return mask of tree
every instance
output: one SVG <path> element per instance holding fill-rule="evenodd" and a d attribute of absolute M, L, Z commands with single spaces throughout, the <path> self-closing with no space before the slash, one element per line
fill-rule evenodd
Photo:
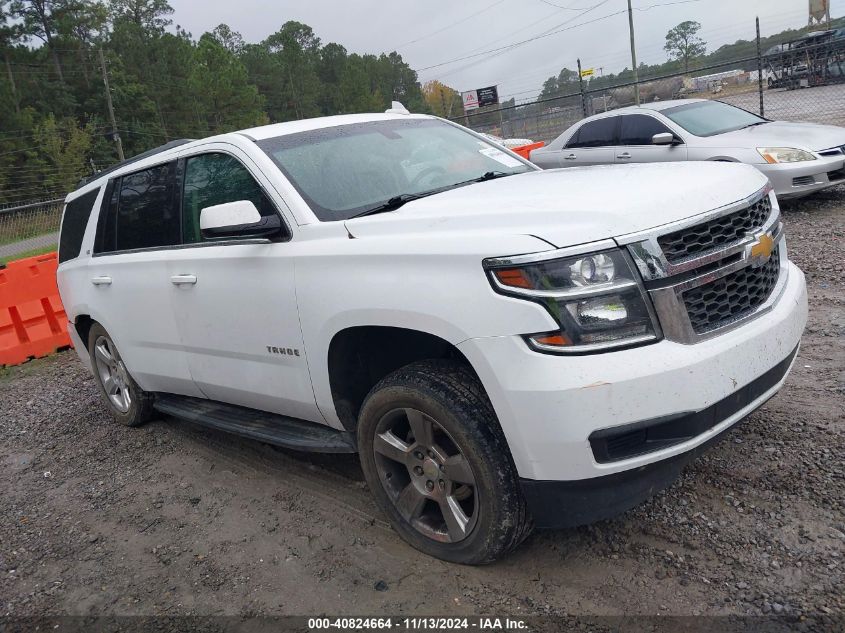
<path fill-rule="evenodd" d="M 463 105 L 460 94 L 454 89 L 436 80 L 431 80 L 423 85 L 422 90 L 424 98 L 430 110 L 437 115 L 446 118 L 457 116 L 461 114 Z"/>
<path fill-rule="evenodd" d="M 223 23 L 197 40 L 179 26 L 173 28 L 169 0 L 0 0 L 0 141 L 0 202 L 22 203 L 44 195 L 59 195 L 73 188 L 81 174 L 116 162 L 113 132 L 101 81 L 100 51 L 107 69 L 116 122 L 126 155 L 130 157 L 174 138 L 197 137 L 266 123 L 314 116 L 385 110 L 394 98 L 415 112 L 441 111 L 442 99 L 436 97 L 430 106 L 424 99 L 416 73 L 398 53 L 354 55 L 337 43 L 324 44 L 308 25 L 290 20 L 260 44 L 245 43 L 240 35 Z M 452 113 L 460 112 L 456 92 L 444 87 L 444 96 L 453 98 Z"/>
<path fill-rule="evenodd" d="M 173 22 L 167 16 L 173 13 L 173 9 L 166 0 L 111 0 L 111 14 L 114 21 L 124 20 L 132 23 L 147 33 L 160 33 Z"/>
<path fill-rule="evenodd" d="M 683 62 L 685 72 L 688 72 L 690 60 L 706 53 L 706 44 L 697 34 L 701 28 L 700 23 L 693 21 L 684 21 L 669 31 L 666 36 L 666 42 L 663 49 L 668 53 L 671 59 Z"/>
<path fill-rule="evenodd" d="M 63 70 L 55 43 L 55 38 L 57 34 L 57 21 L 63 8 L 63 3 L 52 0 L 14 0 L 11 4 L 11 15 L 21 20 L 23 31 L 26 35 L 42 39 L 47 45 L 51 53 L 57 74 L 60 82 L 64 82 Z"/>
<path fill-rule="evenodd" d="M 91 146 L 92 131 L 90 126 L 80 127 L 70 118 L 57 121 L 51 113 L 35 130 L 34 136 L 38 149 L 38 155 L 31 163 L 43 164 L 47 172 L 43 184 L 46 191 L 59 193 L 72 190 L 81 177 L 86 173 L 86 157 Z"/>
<path fill-rule="evenodd" d="M 208 128 L 214 132 L 225 132 L 268 123 L 267 117 L 263 109 L 263 101 L 254 85 L 249 84 L 247 72 L 243 65 L 234 54 L 218 42 L 212 34 L 206 33 L 201 38 L 195 51 L 193 69 L 188 84 L 191 94 L 195 95 Z"/>
<path fill-rule="evenodd" d="M 211 32 L 211 36 L 221 45 L 235 55 L 240 55 L 244 46 L 243 36 L 238 32 L 232 30 L 227 24 L 220 24 Z"/>

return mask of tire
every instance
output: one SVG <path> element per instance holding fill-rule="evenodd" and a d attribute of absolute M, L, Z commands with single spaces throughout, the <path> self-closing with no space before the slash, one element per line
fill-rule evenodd
<path fill-rule="evenodd" d="M 104 328 L 95 322 L 90 329 L 88 340 L 88 349 L 95 378 L 100 391 L 115 420 L 126 426 L 133 427 L 139 426 L 151 419 L 153 410 L 153 396 L 140 388 L 128 372 L 114 343 Z M 97 348 L 104 345 L 110 359 L 102 355 Z M 128 393 L 128 398 L 122 395 Z M 110 380 L 109 385 L 105 384 Z"/>
<path fill-rule="evenodd" d="M 492 407 L 481 385 L 469 368 L 457 362 L 445 360 L 428 360 L 407 365 L 384 378 L 368 394 L 360 411 L 357 433 L 362 468 L 368 485 L 378 504 L 402 538 L 422 552 L 447 561 L 464 564 L 483 564 L 492 562 L 515 548 L 529 535 L 533 527 L 508 447 Z"/>

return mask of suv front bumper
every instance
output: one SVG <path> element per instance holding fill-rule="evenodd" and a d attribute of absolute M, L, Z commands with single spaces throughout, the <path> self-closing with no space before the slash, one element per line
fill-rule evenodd
<path fill-rule="evenodd" d="M 803 273 L 792 263 L 788 263 L 788 277 L 782 294 L 771 310 L 738 328 L 691 346 L 668 341 L 625 350 L 584 356 L 550 356 L 531 351 L 520 336 L 469 339 L 459 345 L 483 382 L 499 419 L 538 525 L 543 525 L 542 514 L 565 504 L 570 519 L 550 521 L 548 525 L 572 525 L 619 513 L 669 484 L 697 451 L 760 406 L 779 390 L 786 378 L 807 319 L 807 297 Z M 653 436 L 659 441 L 642 454 L 610 458 L 600 450 L 602 435 L 609 438 L 657 424 L 662 423 L 662 432 Z M 658 443 L 671 435 L 672 426 L 697 433 L 681 441 Z"/>

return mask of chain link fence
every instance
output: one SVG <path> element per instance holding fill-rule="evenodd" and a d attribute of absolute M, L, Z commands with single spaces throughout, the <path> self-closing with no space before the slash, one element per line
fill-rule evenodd
<path fill-rule="evenodd" d="M 692 98 L 717 99 L 774 120 L 798 121 L 845 126 L 845 33 L 840 30 L 803 38 L 773 47 L 764 53 L 695 67 L 690 70 L 657 76 L 640 77 L 638 81 L 617 82 L 612 84 L 601 78 L 573 86 L 568 92 L 518 105 L 478 109 L 453 119 L 475 130 L 507 138 L 525 138 L 548 143 L 578 121 L 594 114 L 636 104 L 638 91 L 640 103 Z"/>
<path fill-rule="evenodd" d="M 28 255 L 55 249 L 57 246 L 58 234 L 63 206 L 63 199 L 54 199 L 36 201 L 22 205 L 12 205 L 0 206 L 0 263 Z"/>

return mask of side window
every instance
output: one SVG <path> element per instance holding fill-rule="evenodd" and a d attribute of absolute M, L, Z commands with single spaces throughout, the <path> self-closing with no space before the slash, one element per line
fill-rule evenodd
<path fill-rule="evenodd" d="M 612 116 L 591 121 L 584 124 L 577 132 L 577 140 L 574 144 L 571 140 L 567 147 L 582 147 L 582 148 L 611 146 L 616 145 L 618 116 Z"/>
<path fill-rule="evenodd" d="M 101 190 L 97 188 L 69 202 L 65 207 L 59 241 L 59 263 L 78 257 L 80 252 L 83 238 L 94 203 Z"/>
<path fill-rule="evenodd" d="M 200 230 L 200 214 L 203 208 L 234 201 L 248 200 L 254 203 L 262 217 L 269 216 L 277 213 L 275 208 L 260 186 L 245 167 L 234 157 L 221 153 L 210 153 L 188 158 L 186 162 L 182 195 L 183 238 L 185 243 L 194 243 L 203 241 Z"/>
<path fill-rule="evenodd" d="M 647 115 L 635 114 L 622 116 L 620 140 L 620 145 L 651 145 L 653 135 L 660 133 L 672 133 L 669 129 L 659 121 L 653 117 Z"/>
<path fill-rule="evenodd" d="M 94 251 L 99 253 L 176 245 L 180 243 L 180 225 L 178 209 L 174 199 L 174 179 L 175 163 L 171 162 L 145 170 L 125 175 L 111 183 L 105 194 L 98 227 L 98 240 Z"/>

